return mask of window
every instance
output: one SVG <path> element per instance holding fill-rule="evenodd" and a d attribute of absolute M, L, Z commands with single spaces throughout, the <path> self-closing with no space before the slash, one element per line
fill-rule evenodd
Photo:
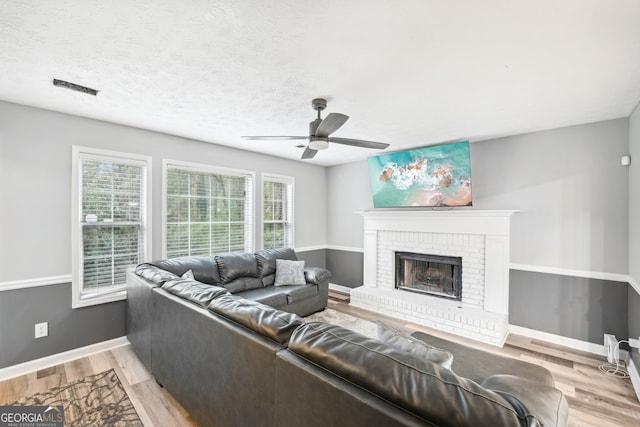
<path fill-rule="evenodd" d="M 73 211 L 72 216 L 73 250 L 73 308 L 82 307 L 126 298 L 126 270 L 144 262 L 150 252 L 150 228 L 149 223 L 150 193 L 149 189 L 151 166 L 151 161 L 148 157 L 73 146 Z"/>
<path fill-rule="evenodd" d="M 289 247 L 293 247 L 293 177 L 288 177 L 264 174 L 263 177 L 263 245 L 264 249 L 269 249 Z"/>
<path fill-rule="evenodd" d="M 191 255 L 211 255 L 229 252 L 249 252 L 253 250 L 253 208 L 252 199 L 253 173 L 249 172 L 166 161 L 165 166 L 165 226 L 164 243 L 165 257 L 170 258 Z"/>

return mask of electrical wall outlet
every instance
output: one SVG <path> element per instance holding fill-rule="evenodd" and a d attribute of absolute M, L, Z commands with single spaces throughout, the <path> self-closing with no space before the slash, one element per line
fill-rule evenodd
<path fill-rule="evenodd" d="M 41 323 L 35 324 L 35 339 L 48 336 L 48 322 L 45 322 Z"/>

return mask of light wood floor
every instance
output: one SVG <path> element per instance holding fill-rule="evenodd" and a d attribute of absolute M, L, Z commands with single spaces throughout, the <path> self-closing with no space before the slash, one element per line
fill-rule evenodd
<path fill-rule="evenodd" d="M 15 378 L 0 382 L 0 405 L 4 405 L 39 392 L 91 375 L 113 368 L 116 372 L 140 418 L 146 427 L 158 426 L 177 427 L 197 425 L 175 399 L 163 388 L 159 386 L 134 353 L 130 345 L 99 353 L 56 366 L 34 372 Z"/>
<path fill-rule="evenodd" d="M 563 391 L 569 403 L 570 413 L 569 426 L 640 426 L 640 406 L 630 381 L 609 377 L 599 371 L 598 366 L 605 362 L 604 358 L 511 334 L 503 349 L 467 340 L 418 325 L 349 306 L 348 299 L 334 294 L 330 300 L 329 307 L 370 321 L 383 320 L 406 332 L 422 331 L 493 352 L 544 366 L 552 372 L 557 387 Z M 145 426 L 195 426 L 196 424 L 168 392 L 158 385 L 133 352 L 129 345 L 0 382 L 0 406 L 41 391 L 90 375 L 114 368 Z"/>

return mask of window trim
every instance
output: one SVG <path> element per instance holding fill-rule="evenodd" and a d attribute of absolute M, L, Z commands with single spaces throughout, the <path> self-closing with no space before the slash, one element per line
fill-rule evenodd
<path fill-rule="evenodd" d="M 189 171 L 243 177 L 250 177 L 251 181 L 251 189 L 252 193 L 249 199 L 252 205 L 248 212 L 251 225 L 249 232 L 251 240 L 251 252 L 256 246 L 256 216 L 255 212 L 256 200 L 256 171 L 245 170 L 214 165 L 168 159 L 163 159 L 162 172 L 162 197 L 161 220 L 162 231 L 161 232 L 161 249 L 162 259 L 167 259 L 167 193 L 168 185 L 167 180 L 169 167 L 175 167 Z"/>
<path fill-rule="evenodd" d="M 145 177 L 145 198 L 144 221 L 145 231 L 144 258 L 139 262 L 146 262 L 150 260 L 152 249 L 152 160 L 150 156 L 72 145 L 71 227 L 72 237 L 72 308 L 87 307 L 126 299 L 127 295 L 126 287 L 118 291 L 104 294 L 82 298 L 81 285 L 81 271 L 82 267 L 80 261 L 82 244 L 81 239 L 81 231 L 82 225 L 80 221 L 82 206 L 80 198 L 80 160 L 114 161 L 128 164 L 144 166 L 146 170 Z"/>
<path fill-rule="evenodd" d="M 260 247 L 264 249 L 265 245 L 264 238 L 264 225 L 265 221 L 264 216 L 264 185 L 266 181 L 273 182 L 283 183 L 291 186 L 291 200 L 290 213 L 291 247 L 295 247 L 295 177 L 291 176 L 269 173 L 264 172 L 261 174 L 260 199 L 260 229 L 259 233 L 260 237 Z"/>

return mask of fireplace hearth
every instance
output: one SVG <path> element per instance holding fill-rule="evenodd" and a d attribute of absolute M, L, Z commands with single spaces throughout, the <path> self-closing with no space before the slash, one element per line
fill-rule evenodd
<path fill-rule="evenodd" d="M 487 211 L 472 209 L 445 211 L 401 210 L 380 210 L 361 212 L 364 220 L 363 286 L 352 289 L 350 304 L 359 307 L 481 341 L 493 345 L 502 346 L 508 334 L 510 219 L 518 211 Z M 460 258 L 461 289 L 459 300 L 455 287 L 443 284 L 441 279 L 456 275 L 452 266 L 433 267 L 431 260 L 426 260 L 427 266 L 422 265 L 416 274 L 403 272 L 400 277 L 414 280 L 413 287 L 421 291 L 435 292 L 427 294 L 414 290 L 409 292 L 396 286 L 397 275 L 396 266 L 405 263 L 395 260 L 398 252 Z M 436 298 L 440 293 L 448 296 Z"/>
<path fill-rule="evenodd" d="M 462 257 L 456 257 L 404 252 L 395 252 L 395 269 L 396 273 L 395 284 L 396 289 L 427 294 L 432 296 L 460 301 L 462 297 Z"/>

